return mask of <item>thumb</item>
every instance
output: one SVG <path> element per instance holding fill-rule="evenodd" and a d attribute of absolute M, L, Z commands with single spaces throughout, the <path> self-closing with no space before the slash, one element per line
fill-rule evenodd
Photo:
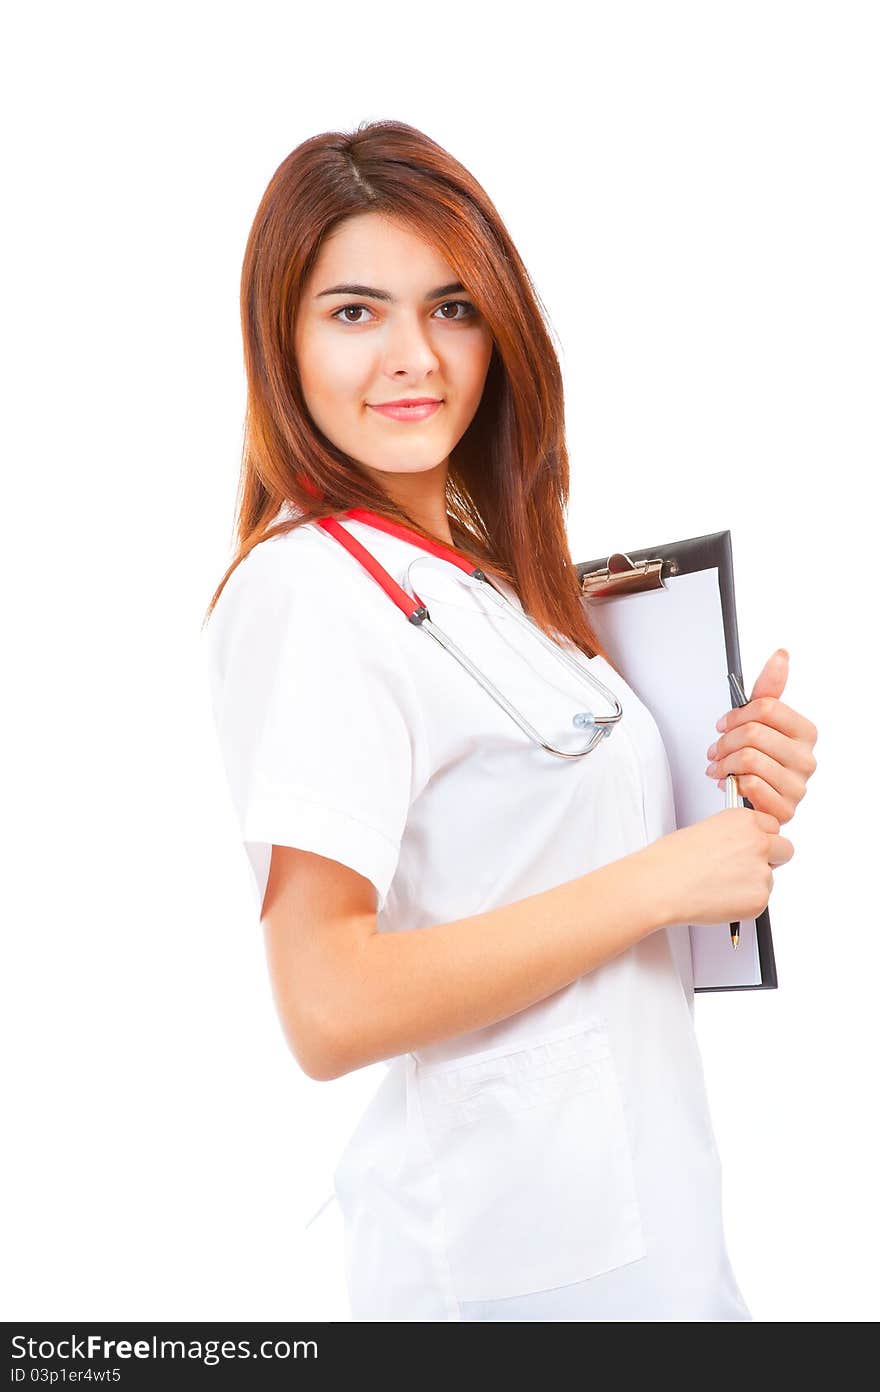
<path fill-rule="evenodd" d="M 784 689 L 789 673 L 789 655 L 787 650 L 780 648 L 773 653 L 764 665 L 754 685 L 751 695 L 750 700 L 763 696 L 779 697 Z"/>

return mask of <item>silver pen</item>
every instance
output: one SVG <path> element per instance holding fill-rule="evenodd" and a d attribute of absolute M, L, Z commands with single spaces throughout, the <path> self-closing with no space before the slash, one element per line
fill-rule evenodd
<path fill-rule="evenodd" d="M 725 780 L 725 807 L 728 808 L 745 805 L 739 792 L 735 774 L 727 774 Z M 733 707 L 739 707 L 749 704 L 740 682 L 734 673 L 728 673 L 728 679 Z M 730 932 L 731 942 L 734 949 L 738 948 L 740 937 L 740 922 L 730 923 Z"/>

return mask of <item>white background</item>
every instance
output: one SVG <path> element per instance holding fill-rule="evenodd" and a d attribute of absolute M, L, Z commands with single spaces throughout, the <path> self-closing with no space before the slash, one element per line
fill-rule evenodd
<path fill-rule="evenodd" d="M 329 1169 L 375 1080 L 372 1068 L 325 1085 L 303 1077 L 283 1040 L 209 715 L 200 632 L 202 614 L 229 559 L 244 402 L 237 291 L 245 238 L 268 178 L 291 149 L 312 134 L 383 116 L 409 121 L 451 151 L 481 180 L 513 235 L 548 313 L 564 367 L 572 480 L 569 532 L 574 560 L 730 528 L 746 691 L 777 645 L 792 653 L 785 700 L 818 724 L 818 770 L 791 824 L 795 859 L 777 871 L 771 903 L 780 990 L 698 996 L 697 1021 L 724 1174 L 726 1234 L 735 1272 L 756 1321 L 876 1320 L 878 936 L 876 868 L 878 338 L 878 9 L 870 3 L 761 3 L 449 4 L 431 11 L 348 5 L 177 4 L 21 6 L 6 24 L 3 380 L 8 392 L 3 489 L 3 874 L 5 1319 L 346 1319 L 337 1206 L 301 1229 L 329 1189 Z"/>

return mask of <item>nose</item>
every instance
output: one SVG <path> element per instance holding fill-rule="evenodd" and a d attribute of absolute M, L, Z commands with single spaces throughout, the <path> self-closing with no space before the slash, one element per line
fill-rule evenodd
<path fill-rule="evenodd" d="M 422 321 L 418 311 L 411 314 L 402 314 L 389 321 L 384 343 L 384 370 L 389 376 L 405 372 L 415 376 L 422 375 L 438 366 L 438 358 L 427 327 Z"/>

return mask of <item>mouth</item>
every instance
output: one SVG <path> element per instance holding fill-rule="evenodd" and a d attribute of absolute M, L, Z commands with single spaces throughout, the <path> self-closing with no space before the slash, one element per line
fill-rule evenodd
<path fill-rule="evenodd" d="M 410 401 L 402 401 L 372 405 L 368 403 L 371 409 L 390 419 L 413 422 L 427 419 L 435 413 L 443 403 L 442 399 L 431 399 L 423 398 Z"/>

